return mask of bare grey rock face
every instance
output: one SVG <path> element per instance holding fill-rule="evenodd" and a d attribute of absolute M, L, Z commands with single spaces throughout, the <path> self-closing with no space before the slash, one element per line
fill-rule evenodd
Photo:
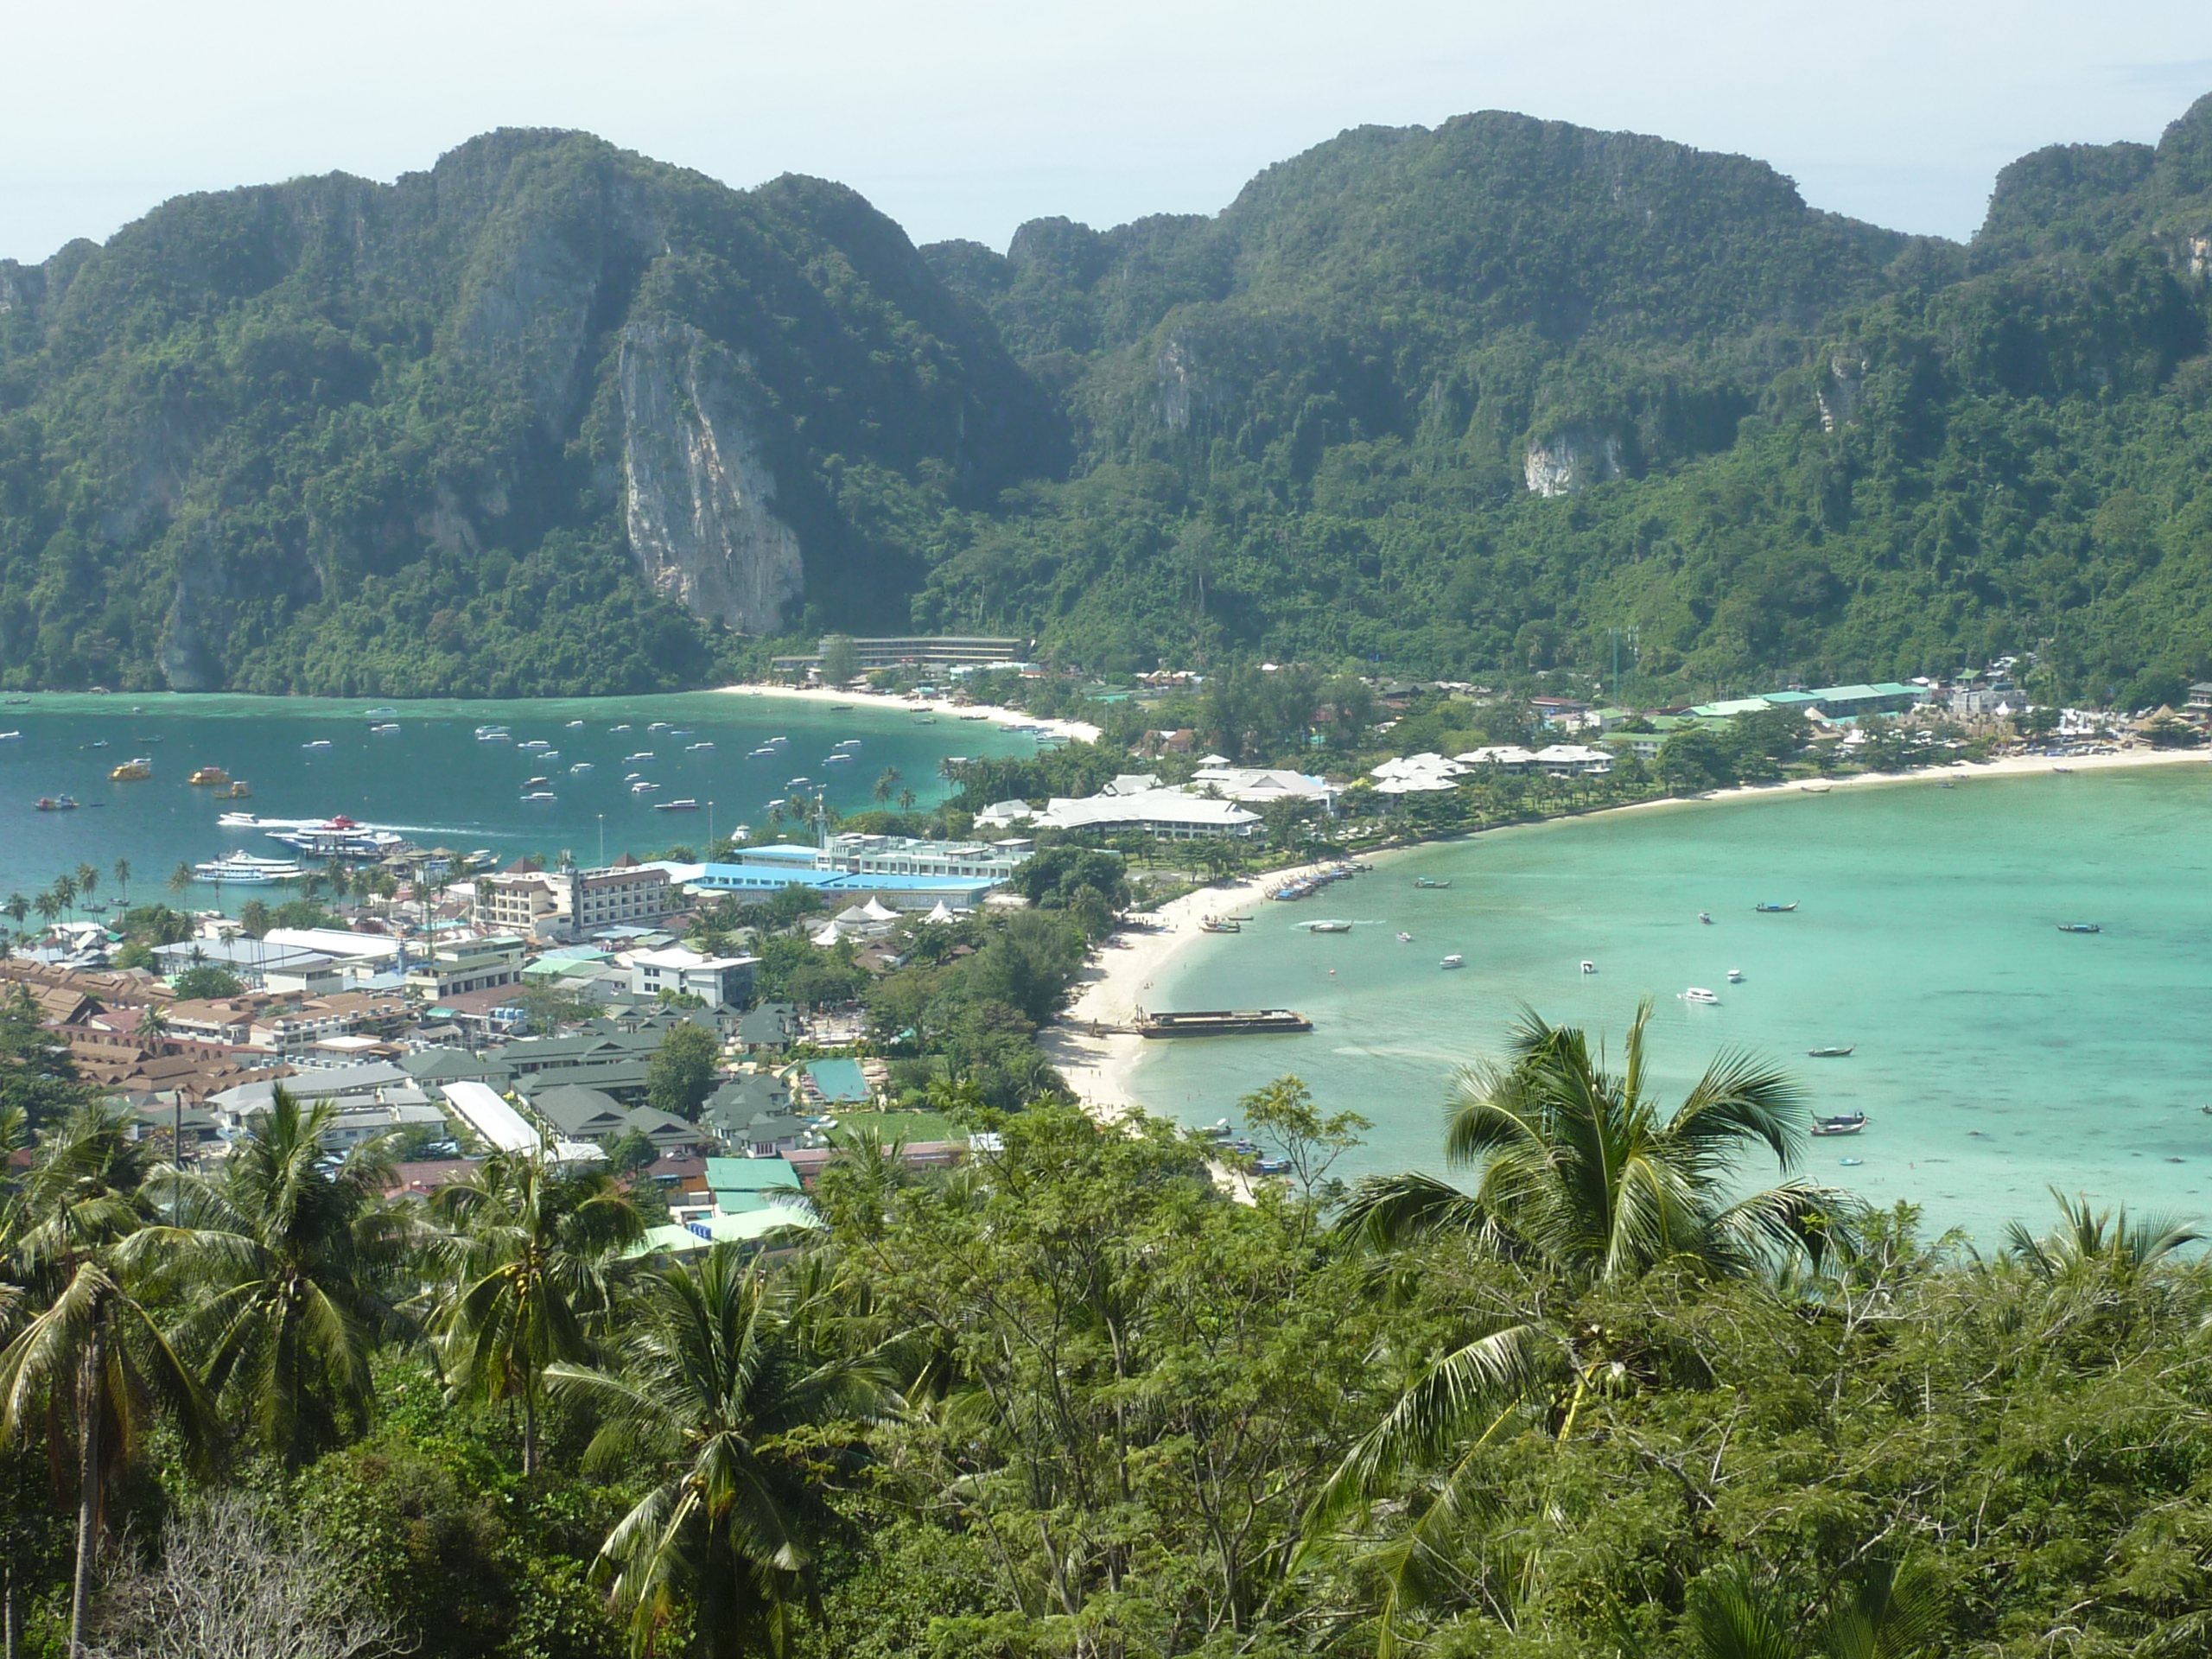
<path fill-rule="evenodd" d="M 455 344 L 512 377 L 550 434 L 567 435 L 586 395 L 594 317 L 621 291 L 623 275 L 639 269 L 664 242 L 632 187 L 601 174 L 557 202 L 556 211 L 524 219 L 500 217 L 473 259 Z"/>
<path fill-rule="evenodd" d="M 1855 422 L 1867 365 L 1865 360 L 1838 353 L 1832 355 L 1827 372 L 1815 394 L 1824 432 L 1832 433 Z"/>
<path fill-rule="evenodd" d="M 1529 491 L 1548 498 L 1576 493 L 1622 475 L 1620 440 L 1613 435 L 1572 426 L 1529 444 L 1524 461 L 1524 481 Z"/>
<path fill-rule="evenodd" d="M 776 486 L 741 380 L 744 364 L 689 324 L 657 321 L 630 323 L 622 333 L 619 375 L 625 430 L 623 452 L 628 539 L 644 575 L 661 592 L 678 597 L 689 608 L 746 632 L 769 632 L 782 624 L 785 607 L 803 593 L 804 577 L 798 535 L 773 512 Z"/>

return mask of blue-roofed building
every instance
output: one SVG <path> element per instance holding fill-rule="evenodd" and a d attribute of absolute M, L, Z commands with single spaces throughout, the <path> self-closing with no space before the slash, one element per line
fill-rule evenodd
<path fill-rule="evenodd" d="M 891 874 L 861 874 L 799 868 L 791 863 L 751 861 L 747 863 L 715 863 L 687 868 L 686 884 L 702 892 L 765 898 L 785 887 L 804 885 L 826 896 L 850 897 L 855 901 L 868 894 L 879 894 L 896 909 L 927 911 L 941 902 L 955 911 L 974 908 L 998 883 L 992 876 L 925 876 Z"/>

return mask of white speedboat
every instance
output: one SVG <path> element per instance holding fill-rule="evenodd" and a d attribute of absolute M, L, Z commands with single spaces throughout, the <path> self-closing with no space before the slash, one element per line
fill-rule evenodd
<path fill-rule="evenodd" d="M 1744 982 L 1744 975 L 1740 969 L 1732 967 L 1727 970 L 1727 982 L 1733 984 Z"/>
<path fill-rule="evenodd" d="M 302 743 L 300 747 L 304 750 L 327 750 L 333 747 L 331 740 L 324 739 L 312 741 Z"/>
<path fill-rule="evenodd" d="M 570 720 L 567 724 L 567 728 L 582 728 L 585 723 L 582 719 Z"/>
<path fill-rule="evenodd" d="M 1310 922 L 1301 925 L 1311 933 L 1347 933 L 1352 930 L 1352 921 L 1342 919 L 1325 919 Z"/>
<path fill-rule="evenodd" d="M 652 761 L 656 758 L 652 751 L 633 753 L 625 758 L 625 764 L 632 764 Z"/>
<path fill-rule="evenodd" d="M 647 730 L 651 733 L 664 732 L 671 729 L 671 723 L 666 721 L 654 721 L 648 724 Z"/>
<path fill-rule="evenodd" d="M 710 741 L 702 741 L 687 745 L 686 753 L 713 753 L 716 746 Z"/>
<path fill-rule="evenodd" d="M 1596 965 L 1592 960 L 1585 959 L 1580 962 L 1580 973 L 1585 976 L 1594 975 L 1597 971 Z"/>
<path fill-rule="evenodd" d="M 591 772 L 594 768 L 593 764 L 585 760 L 572 765 L 569 769 L 572 775 L 579 775 Z"/>
<path fill-rule="evenodd" d="M 1687 1003 L 1697 1005 L 1718 1005 L 1720 1000 L 1713 991 L 1703 988 L 1692 987 L 1679 994 L 1679 998 Z"/>
<path fill-rule="evenodd" d="M 641 795 L 658 791 L 661 786 L 657 784 L 647 781 L 639 781 L 631 785 L 631 792 L 634 795 Z"/>
<path fill-rule="evenodd" d="M 1457 952 L 1444 957 L 1440 963 L 1440 968 L 1445 969 L 1456 969 L 1464 967 L 1464 957 Z"/>

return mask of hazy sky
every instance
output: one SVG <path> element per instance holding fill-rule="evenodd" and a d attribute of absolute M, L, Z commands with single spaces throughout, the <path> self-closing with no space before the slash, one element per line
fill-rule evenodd
<path fill-rule="evenodd" d="M 923 241 L 963 235 L 1000 248 L 1025 218 L 1062 213 L 1105 226 L 1147 212 L 1217 210 L 1255 170 L 1357 124 L 1431 124 L 1457 112 L 1496 106 L 1758 156 L 1794 177 L 1810 202 L 1910 231 L 1969 235 L 1999 165 L 2044 143 L 2148 140 L 2212 84 L 2212 4 L 2204 0 L 1861 1 L 1850 4 L 1387 0 L 1337 3 L 1130 0 L 758 4 L 682 0 L 349 4 L 0 0 L 0 256 L 40 260 L 73 236 L 102 238 L 172 194 L 340 168 L 386 181 L 493 125 L 575 126 L 742 187 L 792 170 L 849 182 Z"/>

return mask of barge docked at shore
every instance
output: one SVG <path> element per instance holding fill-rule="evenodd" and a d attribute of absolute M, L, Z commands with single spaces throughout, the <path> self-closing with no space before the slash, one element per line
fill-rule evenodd
<path fill-rule="evenodd" d="M 1309 1033 L 1313 1027 L 1311 1020 L 1290 1009 L 1264 1010 L 1208 1010 L 1141 1014 L 1134 1028 L 1137 1035 L 1149 1038 Z"/>

